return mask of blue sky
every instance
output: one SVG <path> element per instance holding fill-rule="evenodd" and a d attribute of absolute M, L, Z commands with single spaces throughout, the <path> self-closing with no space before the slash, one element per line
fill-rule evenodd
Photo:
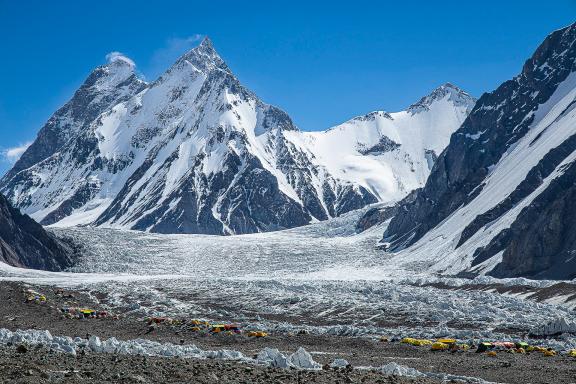
<path fill-rule="evenodd" d="M 575 21 L 576 0 L 547 2 L 537 1 L 415 1 L 393 2 L 357 0 L 353 2 L 273 1 L 176 1 L 142 2 L 16 1 L 0 0 L 0 33 L 2 37 L 0 68 L 0 150 L 5 154 L 7 150 L 31 141 L 51 114 L 68 99 L 94 67 L 105 62 L 106 53 L 119 50 L 134 60 L 147 80 L 154 79 L 182 53 L 195 45 L 197 35 L 209 35 L 218 51 L 242 82 L 265 101 L 279 106 L 288 112 L 300 128 L 306 130 L 325 129 L 357 115 L 378 109 L 393 111 L 401 110 L 443 82 L 451 82 L 478 96 L 518 73 L 523 63 L 548 33 Z M 0 163 L 0 175 L 10 166 L 5 155 Z"/>

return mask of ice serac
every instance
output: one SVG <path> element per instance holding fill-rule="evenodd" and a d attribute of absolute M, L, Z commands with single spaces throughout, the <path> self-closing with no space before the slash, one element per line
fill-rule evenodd
<path fill-rule="evenodd" d="M 129 60 L 116 60 L 104 67 L 103 78 L 110 78 L 112 68 L 123 69 L 97 96 L 97 87 L 86 85 L 92 100 L 107 99 L 106 103 L 93 101 L 83 104 L 94 105 L 93 112 L 73 121 L 63 118 L 57 136 L 65 129 L 65 137 L 47 153 L 36 155 L 38 144 L 28 151 L 26 157 L 2 182 L 0 186 L 14 204 L 43 224 L 63 226 L 86 225 L 167 233 L 235 234 L 280 230 L 334 217 L 375 202 L 397 200 L 424 183 L 437 156 L 448 143 L 449 136 L 465 119 L 475 100 L 452 85 L 442 86 L 406 111 L 396 113 L 374 112 L 323 132 L 300 132 L 285 111 L 263 102 L 240 83 L 206 37 L 200 45 L 182 56 L 154 82 L 145 84 L 138 80 Z M 100 78 L 93 74 L 86 84 L 97 84 Z M 74 99 L 84 100 L 75 95 L 69 105 L 81 105 Z M 42 133 L 36 142 L 44 141 Z"/>
<path fill-rule="evenodd" d="M 463 272 L 488 273 L 498 276 L 523 276 L 539 278 L 576 278 L 576 237 L 573 230 L 576 221 L 573 200 L 576 195 L 576 76 L 576 25 L 572 25 L 549 35 L 525 64 L 521 73 L 492 92 L 483 95 L 459 130 L 451 137 L 449 146 L 440 155 L 425 186 L 413 196 L 402 203 L 384 234 L 384 241 L 389 250 L 403 255 L 408 263 L 423 263 L 434 269 L 449 273 Z"/>
<path fill-rule="evenodd" d="M 29 217 L 22 214 L 11 206 L 4 196 L 0 195 L 0 262 L 6 263 L 12 266 L 57 271 L 71 265 L 75 252 L 73 245 L 65 242 L 47 232 L 37 223 Z"/>

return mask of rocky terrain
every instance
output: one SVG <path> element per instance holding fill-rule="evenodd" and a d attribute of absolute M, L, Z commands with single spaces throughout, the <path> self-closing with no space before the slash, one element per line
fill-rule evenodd
<path fill-rule="evenodd" d="M 441 382 L 435 379 L 384 376 L 380 372 L 348 370 L 299 371 L 276 368 L 253 367 L 226 361 L 187 360 L 171 359 L 157 357 L 123 356 L 100 354 L 81 355 L 76 357 L 54 354 L 42 349 L 18 353 L 16 348 L 0 348 L 0 383 L 34 384 L 39 383 L 63 383 L 80 384 L 90 380 L 100 383 L 197 383 L 205 384 L 222 383 L 257 383 L 261 384 L 278 383 L 293 384 L 306 383 L 356 383 L 407 384 L 412 383 L 431 384 Z"/>
<path fill-rule="evenodd" d="M 522 276 L 539 279 L 572 279 L 576 277 L 575 240 L 572 229 L 574 217 L 572 207 L 568 202 L 573 198 L 576 152 L 575 126 L 576 116 L 576 24 L 551 33 L 525 64 L 520 74 L 480 98 L 469 116 L 451 138 L 449 145 L 439 157 L 425 186 L 400 204 L 398 211 L 385 232 L 383 242 L 387 250 L 408 255 L 412 261 L 425 255 L 415 255 L 414 249 L 429 249 L 428 259 L 444 259 L 433 269 L 448 273 L 469 272 L 504 277 Z"/>
<path fill-rule="evenodd" d="M 65 241 L 48 232 L 31 218 L 22 214 L 9 203 L 4 196 L 0 195 L 0 261 L 13 266 L 57 271 L 71 266 L 77 253 L 75 246 L 71 241 Z"/>
<path fill-rule="evenodd" d="M 239 351 L 248 356 L 254 356 L 266 347 L 277 348 L 281 351 L 293 351 L 303 346 L 319 364 L 326 365 L 339 358 L 347 360 L 352 367 L 345 369 L 328 368 L 312 371 L 286 370 L 224 360 L 157 357 L 108 353 L 78 352 L 77 356 L 51 351 L 49 346 L 23 346 L 19 344 L 0 347 L 0 376 L 9 382 L 79 382 L 83 380 L 98 380 L 102 382 L 184 382 L 188 381 L 237 383 L 246 382 L 274 382 L 291 383 L 308 382 L 329 383 L 333 382 L 352 383 L 427 383 L 442 382 L 438 378 L 395 376 L 381 372 L 380 368 L 393 362 L 414 368 L 421 372 L 453 375 L 464 381 L 481 383 L 478 377 L 491 382 L 526 383 L 570 382 L 576 372 L 575 359 L 566 356 L 546 357 L 536 353 L 527 355 L 500 353 L 495 357 L 473 351 L 462 353 L 432 352 L 427 348 L 410 346 L 393 341 L 382 342 L 377 339 L 306 334 L 273 333 L 263 338 L 249 338 L 244 335 L 205 335 L 182 327 L 163 325 L 151 328 L 144 318 L 122 313 L 122 309 L 118 308 L 119 319 L 108 318 L 83 320 L 66 318 L 58 309 L 73 302 L 85 307 L 102 309 L 87 292 L 43 286 L 25 286 L 19 283 L 1 283 L 0 298 L 5 305 L 0 309 L 0 328 L 17 329 L 46 329 L 55 335 L 79 336 L 98 335 L 103 339 L 114 337 L 120 340 L 130 340 L 141 338 L 180 345 L 194 344 L 200 348 L 214 350 L 225 349 Z M 31 288 L 47 297 L 46 303 L 26 302 L 26 290 Z"/>

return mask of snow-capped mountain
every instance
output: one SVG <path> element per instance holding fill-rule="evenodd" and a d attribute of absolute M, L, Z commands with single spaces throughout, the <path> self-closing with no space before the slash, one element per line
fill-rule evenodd
<path fill-rule="evenodd" d="M 380 201 L 388 202 L 398 200 L 414 189 L 423 186 L 437 157 L 448 144 L 451 135 L 462 123 L 474 105 L 475 99 L 460 89 L 450 84 L 444 84 L 405 111 L 394 113 L 378 111 L 361 116 L 323 132 L 292 132 L 285 134 L 289 139 L 309 151 L 314 163 L 319 165 L 334 177 L 364 187 Z"/>
<path fill-rule="evenodd" d="M 451 136 L 450 144 L 438 159 L 424 188 L 404 200 L 383 236 L 385 245 L 407 263 L 446 273 L 470 272 L 491 274 L 497 276 L 524 276 L 538 278 L 572 278 L 576 277 L 576 162 L 576 23 L 549 35 L 526 63 L 518 76 L 504 83 L 494 91 L 483 95 L 459 130 Z"/>
<path fill-rule="evenodd" d="M 374 112 L 324 132 L 308 133 L 299 131 L 285 112 L 263 102 L 240 83 L 206 38 L 200 45 L 184 55 L 156 81 L 148 84 L 137 78 L 133 62 L 121 56 L 96 70 L 69 102 L 50 119 L 34 143 L 0 183 L 0 188 L 15 205 L 45 225 L 91 225 L 166 233 L 235 234 L 268 231 L 298 226 L 336 216 L 374 202 L 400 199 L 412 189 L 423 185 L 437 154 L 448 144 L 449 137 L 465 119 L 476 100 L 448 83 L 405 111 L 397 113 Z"/>
<path fill-rule="evenodd" d="M 52 116 L 40 131 L 37 138 L 3 179 L 12 179 L 19 172 L 28 168 L 50 157 L 59 151 L 69 141 L 86 130 L 98 115 L 109 108 L 132 97 L 143 89 L 147 85 L 135 75 L 133 63 L 121 57 L 116 57 L 107 65 L 96 68 L 90 75 L 69 101 Z"/>
<path fill-rule="evenodd" d="M 51 233 L 45 231 L 43 227 L 27 216 L 22 214 L 11 206 L 4 196 L 0 195 L 0 262 L 8 264 L 13 266 L 58 271 L 72 264 L 75 253 L 75 246 L 71 243 L 63 241 Z"/>

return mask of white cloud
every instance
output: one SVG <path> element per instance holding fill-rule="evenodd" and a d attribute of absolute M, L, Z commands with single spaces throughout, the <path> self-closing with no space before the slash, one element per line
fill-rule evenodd
<path fill-rule="evenodd" d="M 122 61 L 128 64 L 133 67 L 137 67 L 136 66 L 135 62 L 120 52 L 116 51 L 115 51 L 108 53 L 106 56 L 107 61 L 110 63 L 118 61 Z"/>
<path fill-rule="evenodd" d="M 14 164 L 27 149 L 32 143 L 33 142 L 28 142 L 24 144 L 19 146 L 18 146 L 6 149 L 2 151 L 2 157 L 7 161 Z"/>

